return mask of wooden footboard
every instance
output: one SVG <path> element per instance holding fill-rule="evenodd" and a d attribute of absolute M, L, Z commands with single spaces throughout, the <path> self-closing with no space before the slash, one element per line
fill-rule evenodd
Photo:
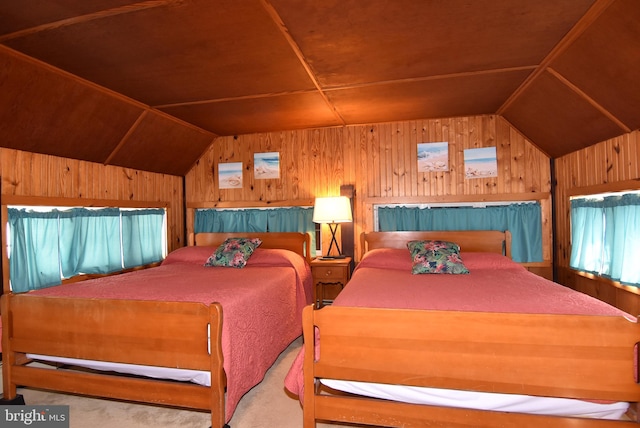
<path fill-rule="evenodd" d="M 323 420 L 397 427 L 430 426 L 463 427 L 607 427 L 638 426 L 632 421 L 613 421 L 485 411 L 406 404 L 343 394 L 337 395 L 323 393 L 318 382 L 320 378 L 505 393 L 597 400 L 639 402 L 640 386 L 636 383 L 637 371 L 635 346 L 640 340 L 640 325 L 619 317 L 494 313 L 329 307 L 314 311 L 311 306 L 305 309 L 303 317 L 305 348 L 304 377 L 304 428 L 315 427 L 316 420 Z M 319 334 L 319 351 L 314 347 L 316 327 Z"/>
<path fill-rule="evenodd" d="M 119 300 L 84 299 L 5 294 L 1 297 L 3 330 L 2 345 L 4 399 L 15 398 L 17 386 L 27 386 L 59 391 L 189 408 L 211 410 L 212 428 L 222 427 L 225 421 L 224 394 L 226 384 L 221 346 L 222 308 L 216 302 L 208 306 L 197 303 Z M 37 368 L 26 365 L 25 353 L 113 362 L 210 371 L 211 375 L 211 387 L 182 382 L 167 381 L 99 373 Z"/>

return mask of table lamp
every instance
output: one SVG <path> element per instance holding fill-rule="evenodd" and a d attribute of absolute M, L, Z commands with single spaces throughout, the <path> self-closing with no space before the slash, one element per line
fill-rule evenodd
<path fill-rule="evenodd" d="M 338 223 L 352 222 L 351 202 L 346 196 L 339 196 L 337 197 L 319 197 L 315 199 L 313 218 L 314 223 L 328 224 L 332 237 L 327 255 L 322 258 L 345 258 L 342 254 L 336 238 Z M 338 256 L 330 256 L 334 243 L 336 247 Z"/>

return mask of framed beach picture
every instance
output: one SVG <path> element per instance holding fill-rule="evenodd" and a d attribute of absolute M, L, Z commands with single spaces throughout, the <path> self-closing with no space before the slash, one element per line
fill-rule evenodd
<path fill-rule="evenodd" d="M 464 154 L 465 178 L 469 179 L 474 178 L 478 178 L 497 177 L 498 173 L 496 154 L 496 147 L 485 147 L 487 148 L 465 149 Z"/>
<path fill-rule="evenodd" d="M 263 153 L 254 153 L 254 177 L 257 179 L 276 179 L 280 178 L 280 157 L 278 152 L 267 152 Z"/>
<path fill-rule="evenodd" d="M 222 163 L 218 164 L 219 189 L 233 189 L 242 188 L 242 174 L 243 166 L 242 162 L 234 162 L 232 163 Z"/>
<path fill-rule="evenodd" d="M 432 142 L 430 143 L 418 143 L 417 147 L 418 165 L 418 172 L 432 172 L 449 171 L 448 142 Z"/>

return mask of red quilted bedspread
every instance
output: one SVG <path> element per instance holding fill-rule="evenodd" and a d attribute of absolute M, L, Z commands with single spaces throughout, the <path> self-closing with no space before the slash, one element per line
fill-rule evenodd
<path fill-rule="evenodd" d="M 185 247 L 171 253 L 160 267 L 135 272 L 53 287 L 32 292 L 39 295 L 116 299 L 184 301 L 205 303 L 220 302 L 223 308 L 223 321 L 222 344 L 225 371 L 227 376 L 226 419 L 230 419 L 241 397 L 250 389 L 262 380 L 266 372 L 280 354 L 301 332 L 301 309 L 312 301 L 312 282 L 309 266 L 303 258 L 291 251 L 257 248 L 244 268 L 203 267 L 205 261 L 216 249 L 209 247 Z"/>
<path fill-rule="evenodd" d="M 376 249 L 367 253 L 354 272 L 351 280 L 335 300 L 334 305 L 352 307 L 364 307 L 494 312 L 564 314 L 626 316 L 633 320 L 628 314 L 599 300 L 533 274 L 520 265 L 501 255 L 489 253 L 462 253 L 461 257 L 470 274 L 421 274 L 415 275 L 411 273 L 412 263 L 407 249 Z M 300 352 L 285 379 L 285 386 L 291 392 L 302 397 L 303 380 L 302 375 L 303 353 Z"/>

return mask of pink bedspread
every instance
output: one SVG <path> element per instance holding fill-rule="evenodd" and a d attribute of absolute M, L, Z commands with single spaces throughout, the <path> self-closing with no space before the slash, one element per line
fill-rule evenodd
<path fill-rule="evenodd" d="M 312 301 L 312 282 L 309 266 L 303 258 L 291 251 L 272 249 L 256 249 L 244 268 L 203 267 L 205 261 L 216 249 L 209 247 L 185 247 L 171 253 L 159 267 L 125 274 L 76 283 L 57 286 L 32 292 L 39 295 L 116 299 L 184 301 L 205 303 L 220 302 L 223 308 L 222 344 L 225 370 L 227 377 L 226 410 L 226 420 L 229 421 L 240 399 L 247 391 L 260 382 L 277 357 L 301 332 L 301 312 L 303 307 Z"/>
<path fill-rule="evenodd" d="M 469 274 L 430 274 L 412 275 L 411 270 L 411 259 L 407 249 L 376 249 L 367 253 L 354 272 L 351 280 L 335 300 L 334 305 L 354 307 L 362 307 L 499 312 L 626 316 L 633 320 L 628 314 L 601 301 L 538 276 L 528 271 L 522 266 L 499 254 L 485 253 L 461 253 L 463 262 L 470 272 Z M 285 387 L 291 392 L 302 397 L 303 391 L 302 364 L 304 354 L 300 352 L 285 379 Z"/>

